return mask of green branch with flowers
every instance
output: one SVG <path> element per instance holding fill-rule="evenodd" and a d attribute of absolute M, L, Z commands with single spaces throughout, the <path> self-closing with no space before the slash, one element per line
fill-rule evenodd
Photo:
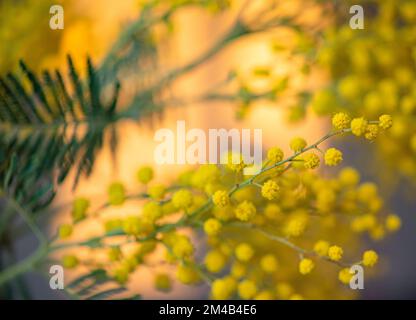
<path fill-rule="evenodd" d="M 334 210 L 345 216 L 348 209 L 337 208 L 335 203 L 344 201 L 344 193 L 319 192 L 303 204 L 301 198 L 294 209 L 289 204 L 285 204 L 285 192 L 293 193 L 290 186 L 291 179 L 301 179 L 302 183 L 296 187 L 312 188 L 311 181 L 330 184 L 330 181 L 321 180 L 312 170 L 319 167 L 321 159 L 315 152 L 322 153 L 326 166 L 337 166 L 342 160 L 342 152 L 334 147 L 322 152 L 321 145 L 329 139 L 341 135 L 350 134 L 372 140 L 380 133 L 393 125 L 390 115 L 382 115 L 377 121 L 368 121 L 363 118 L 350 119 L 346 113 L 337 113 L 332 119 L 334 129 L 314 143 L 308 145 L 303 138 L 295 137 L 290 144 L 293 154 L 285 158 L 282 149 L 275 147 L 269 150 L 261 171 L 247 178 L 241 173 L 248 165 L 242 160 L 237 164 L 230 162 L 224 167 L 210 165 L 202 166 L 194 171 L 184 173 L 170 188 L 159 184 L 152 185 L 153 171 L 150 167 L 143 167 L 138 172 L 138 179 L 145 187 L 140 194 L 127 195 L 123 184 L 115 182 L 108 189 L 108 202 L 91 212 L 89 199 L 77 198 L 74 202 L 72 212 L 73 223 L 60 225 L 56 238 L 47 241 L 31 219 L 25 221 L 39 237 L 39 247 L 36 252 L 21 262 L 3 271 L 0 275 L 0 285 L 21 274 L 43 266 L 50 256 L 63 251 L 62 263 L 65 268 L 71 269 L 83 264 L 83 260 L 75 255 L 64 253 L 68 249 L 82 247 L 107 251 L 108 257 L 105 269 L 109 276 L 122 285 L 128 284 L 129 275 L 140 267 L 146 267 L 146 256 L 155 251 L 160 244 L 166 251 L 164 262 L 177 267 L 177 279 L 184 284 L 196 284 L 203 280 L 211 284 L 211 297 L 218 299 L 237 297 L 245 299 L 281 297 L 295 299 L 302 298 L 301 294 L 293 292 L 290 296 L 283 297 L 278 291 L 260 287 L 249 277 L 251 268 L 260 268 L 265 277 L 273 275 L 279 268 L 278 248 L 283 247 L 296 252 L 299 258 L 298 267 L 299 275 L 306 277 L 316 269 L 316 259 L 332 263 L 340 268 L 337 278 L 346 285 L 352 276 L 349 272 L 349 267 L 358 263 L 370 268 L 378 262 L 378 254 L 372 250 L 365 251 L 360 261 L 353 263 L 344 262 L 344 248 L 328 240 L 318 239 L 311 250 L 298 243 L 311 224 L 312 217 L 324 220 L 335 216 Z M 364 205 L 370 213 L 353 216 L 350 228 L 356 233 L 368 232 L 376 240 L 380 235 L 380 215 L 374 215 L 382 209 L 372 184 L 365 184 L 356 190 L 359 201 L 372 200 Z M 140 216 L 106 220 L 100 211 L 111 206 L 121 206 L 130 199 L 139 199 L 145 202 Z M 190 238 L 180 232 L 189 228 L 197 230 L 202 229 L 207 237 L 207 242 L 214 248 L 207 252 L 202 264 L 194 258 L 195 249 Z M 76 232 L 77 225 L 95 219 L 104 219 L 104 234 L 82 241 L 69 241 Z M 236 230 L 251 232 L 270 241 L 267 253 L 262 256 L 259 263 L 252 260 L 256 253 L 256 242 L 249 239 L 236 241 L 226 235 Z M 346 190 L 353 191 L 358 181 L 358 174 L 354 169 L 346 168 L 341 171 L 340 182 Z M 167 273 L 155 274 L 155 287 L 162 291 L 168 291 L 172 285 L 171 275 Z M 384 218 L 384 229 L 393 232 L 400 228 L 400 219 L 393 213 Z M 123 246 L 138 245 L 134 254 L 125 254 Z M 103 267 L 102 262 L 90 262 L 86 265 L 93 270 Z M 24 218 L 26 214 L 22 208 L 17 208 Z M 228 265 L 230 275 L 223 275 Z M 250 191 L 244 197 L 244 190 Z M 280 279 L 276 286 L 282 285 Z"/>

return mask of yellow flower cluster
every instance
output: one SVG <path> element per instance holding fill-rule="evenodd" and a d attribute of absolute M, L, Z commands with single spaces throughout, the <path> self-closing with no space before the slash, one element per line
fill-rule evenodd
<path fill-rule="evenodd" d="M 139 268 L 153 269 L 147 262 L 146 256 L 155 252 L 165 252 L 162 263 L 176 267 L 176 273 L 156 272 L 154 276 L 154 285 L 159 291 L 169 292 L 175 280 L 187 285 L 194 285 L 206 280 L 211 285 L 210 297 L 216 299 L 240 298 L 245 299 L 289 299 L 346 298 L 352 293 L 343 290 L 342 283 L 347 284 L 352 277 L 343 256 L 362 256 L 352 261 L 357 261 L 365 267 L 374 267 L 379 259 L 376 251 L 362 250 L 364 243 L 361 238 L 365 233 L 375 240 L 380 240 L 388 234 L 398 230 L 401 225 L 400 217 L 392 213 L 384 214 L 382 200 L 374 183 L 360 181 L 360 174 L 353 168 L 341 168 L 336 176 L 324 177 L 317 171 L 311 170 L 319 165 L 320 159 L 312 150 L 320 151 L 318 144 L 307 146 L 303 138 L 296 138 L 292 144 L 293 154 L 284 159 L 281 150 L 276 147 L 270 150 L 262 170 L 258 175 L 244 176 L 241 171 L 227 165 L 222 166 L 206 165 L 181 174 L 171 187 L 153 184 L 148 169 L 141 169 L 139 182 L 143 192 L 136 196 L 142 203 L 138 214 L 103 220 L 104 233 L 98 239 L 116 236 L 117 243 L 93 240 L 85 242 L 93 250 L 104 251 L 109 261 L 97 260 L 97 267 L 108 269 L 108 274 L 121 283 L 128 283 L 131 274 Z M 125 201 L 133 196 L 127 196 L 123 185 L 118 183 L 111 187 L 109 205 L 118 206 L 121 198 Z M 334 129 L 340 130 L 339 134 L 347 134 L 352 131 L 352 122 L 344 113 L 333 118 Z M 326 165 L 338 165 L 342 160 L 342 153 L 335 148 L 329 148 L 323 155 Z M 89 203 L 87 199 L 75 199 L 73 213 L 85 218 Z M 59 229 L 60 238 L 64 240 L 76 231 L 75 219 L 73 224 L 64 224 Z M 84 261 L 74 255 L 64 256 L 64 265 L 68 268 L 74 268 Z M 204 252 L 200 253 L 200 240 L 196 241 L 196 234 L 188 231 L 203 229 L 206 242 Z M 376 125 L 383 130 L 390 122 L 385 118 L 367 122 Z M 321 284 L 323 278 L 329 278 L 324 288 Z M 93 259 L 89 259 L 88 266 L 94 265 Z"/>
<path fill-rule="evenodd" d="M 299 272 L 303 275 L 305 275 L 309 273 L 313 270 L 315 266 L 314 262 L 311 259 L 305 258 L 301 260 L 299 264 Z"/>
<path fill-rule="evenodd" d="M 115 182 L 110 185 L 108 189 L 108 196 L 109 200 L 108 200 L 111 205 L 118 206 L 123 204 L 125 200 L 125 190 L 124 185 L 118 182 Z"/>
<path fill-rule="evenodd" d="M 291 150 L 295 151 L 293 152 L 298 152 L 305 148 L 307 144 L 307 143 L 304 138 L 298 137 L 296 137 L 291 140 L 290 145 Z"/>
<path fill-rule="evenodd" d="M 335 166 L 339 164 L 343 159 L 342 154 L 342 152 L 335 148 L 331 148 L 326 151 L 324 156 L 325 160 L 325 164 L 329 166 Z"/>
<path fill-rule="evenodd" d="M 140 168 L 137 172 L 137 177 L 138 181 L 144 184 L 146 184 L 152 180 L 154 175 L 153 169 L 150 167 L 146 167 L 148 166 Z"/>
<path fill-rule="evenodd" d="M 250 280 L 246 279 L 248 280 L 244 280 L 238 284 L 238 293 L 241 298 L 244 299 L 248 300 L 253 298 L 256 295 L 257 291 L 256 283 L 254 281 Z"/>
<path fill-rule="evenodd" d="M 275 163 L 279 162 L 283 160 L 284 155 L 283 151 L 279 148 L 278 147 L 274 147 L 270 149 L 269 148 L 267 155 L 268 160 L 273 161 L 271 162 Z"/>
<path fill-rule="evenodd" d="M 339 271 L 338 278 L 343 284 L 349 284 L 352 277 L 352 273 L 351 273 L 349 268 L 344 268 Z"/>
<path fill-rule="evenodd" d="M 245 243 L 242 243 L 238 245 L 235 250 L 235 255 L 237 259 L 243 262 L 247 262 L 248 261 L 253 257 L 254 253 L 253 249 L 249 244 Z"/>
<path fill-rule="evenodd" d="M 237 206 L 235 210 L 235 214 L 236 218 L 242 221 L 248 221 L 252 219 L 256 214 L 256 208 L 253 204 L 253 203 L 246 200 L 245 200 Z"/>
<path fill-rule="evenodd" d="M 241 154 L 229 153 L 227 156 L 227 167 L 231 170 L 238 173 L 242 172 L 245 167 L 247 167 L 247 164 L 244 163 L 244 160 L 242 155 Z"/>
<path fill-rule="evenodd" d="M 176 208 L 181 209 L 187 209 L 191 207 L 193 202 L 193 197 L 192 193 L 189 190 L 183 189 L 174 193 L 172 197 L 172 203 Z"/>
<path fill-rule="evenodd" d="M 277 270 L 278 266 L 278 263 L 276 257 L 272 254 L 266 254 L 266 255 L 262 257 L 260 261 L 260 265 L 263 271 L 267 273 L 273 273 Z"/>
<path fill-rule="evenodd" d="M 267 180 L 263 185 L 261 191 L 263 197 L 269 200 L 271 200 L 276 199 L 279 193 L 279 187 L 276 181 L 272 180 Z"/>
<path fill-rule="evenodd" d="M 212 273 L 217 273 L 219 272 L 225 267 L 227 260 L 226 256 L 220 251 L 218 250 L 212 250 L 207 253 L 205 257 L 204 262 L 205 265 L 207 270 Z"/>
<path fill-rule="evenodd" d="M 366 131 L 367 130 L 368 122 L 365 118 L 361 117 L 360 118 L 356 118 L 351 121 L 351 130 L 354 135 L 359 136 L 363 135 Z"/>
<path fill-rule="evenodd" d="M 79 261 L 77 257 L 73 255 L 65 255 L 62 259 L 62 263 L 63 267 L 68 268 L 68 269 L 75 268 L 79 263 Z"/>
<path fill-rule="evenodd" d="M 204 230 L 207 235 L 217 235 L 219 232 L 221 228 L 221 222 L 218 220 L 214 218 L 209 218 L 211 219 L 207 219 L 204 224 Z"/>
<path fill-rule="evenodd" d="M 85 218 L 86 216 L 87 211 L 90 205 L 90 203 L 88 199 L 80 197 L 81 198 L 76 198 L 73 203 L 72 216 L 75 222 L 79 221 Z"/>
<path fill-rule="evenodd" d="M 416 7 L 416 2 L 405 0 L 390 1 L 376 0 L 371 3 L 373 15 L 365 17 L 365 29 L 358 31 L 352 30 L 348 24 L 340 24 L 328 29 L 324 35 L 325 45 L 317 49 L 319 65 L 329 70 L 331 77 L 327 86 L 313 94 L 311 107 L 318 115 L 331 114 L 340 111 L 333 119 L 334 129 L 345 129 L 350 118 L 344 111 L 348 110 L 351 115 L 361 115 L 350 121 L 353 134 L 374 140 L 379 131 L 391 128 L 390 132 L 376 141 L 377 147 L 375 151 L 381 153 L 383 161 L 378 162 L 385 164 L 387 160 L 388 169 L 393 172 L 399 172 L 416 180 L 416 71 L 414 67 L 416 59 L 415 49 L 416 43 L 414 32 L 416 25 L 414 14 Z M 384 114 L 379 119 L 378 126 L 370 123 L 366 120 Z M 334 14 L 344 16 L 344 10 L 334 11 Z M 353 1 L 347 1 L 348 5 L 354 5 Z"/>
<path fill-rule="evenodd" d="M 342 258 L 343 254 L 343 250 L 341 247 L 334 245 L 328 248 L 328 256 L 331 260 L 336 261 L 340 261 Z"/>
<path fill-rule="evenodd" d="M 60 226 L 58 232 L 60 240 L 61 239 L 69 238 L 71 235 L 73 230 L 73 226 L 70 224 L 64 224 Z"/>
<path fill-rule="evenodd" d="M 320 160 L 318 156 L 314 153 L 307 153 L 303 158 L 304 163 L 304 167 L 307 169 L 314 169 L 318 167 L 320 163 Z"/>
<path fill-rule="evenodd" d="M 368 267 L 372 267 L 376 264 L 378 260 L 378 256 L 376 252 L 372 250 L 367 250 L 369 251 L 365 251 L 363 255 L 363 265 Z"/>
<path fill-rule="evenodd" d="M 318 255 L 322 257 L 327 255 L 330 245 L 327 241 L 321 240 L 317 242 L 316 242 L 313 248 L 313 249 Z"/>
<path fill-rule="evenodd" d="M 219 190 L 215 192 L 212 198 L 213 198 L 213 202 L 216 206 L 221 207 L 226 207 L 229 203 L 230 202 L 228 192 L 224 190 Z"/>
<path fill-rule="evenodd" d="M 341 112 L 336 114 L 335 114 L 332 119 L 332 122 L 333 126 L 336 130 L 340 130 L 344 129 L 349 128 L 351 120 L 350 116 L 348 114 Z"/>
<path fill-rule="evenodd" d="M 166 187 L 163 185 L 157 184 L 150 187 L 149 186 L 148 193 L 149 195 L 152 199 L 157 200 L 162 200 L 166 192 Z"/>

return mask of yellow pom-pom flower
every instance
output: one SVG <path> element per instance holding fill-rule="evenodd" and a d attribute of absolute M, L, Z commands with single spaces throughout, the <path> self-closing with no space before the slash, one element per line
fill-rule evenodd
<path fill-rule="evenodd" d="M 145 167 L 141 167 L 137 172 L 137 177 L 138 181 L 144 184 L 146 184 L 150 182 L 153 178 L 154 177 L 154 173 L 152 168 L 147 166 L 143 166 Z"/>
<path fill-rule="evenodd" d="M 250 245 L 246 243 L 242 243 L 237 246 L 235 250 L 235 255 L 239 261 L 246 262 L 248 261 L 252 258 L 254 254 L 254 250 L 253 249 Z"/>
<path fill-rule="evenodd" d="M 180 190 L 175 192 L 172 197 L 172 202 L 175 207 L 179 209 L 187 209 L 191 207 L 193 203 L 193 197 L 192 193 L 189 190 L 183 189 Z"/>
<path fill-rule="evenodd" d="M 213 194 L 212 198 L 214 205 L 215 205 L 221 208 L 224 207 L 228 206 L 230 202 L 230 199 L 227 191 L 223 190 L 218 190 Z"/>
<path fill-rule="evenodd" d="M 214 280 L 211 287 L 211 294 L 213 299 L 218 300 L 222 300 L 229 299 L 234 292 L 235 292 L 237 285 L 236 280 L 231 277 L 224 277 L 226 278 L 218 279 Z"/>
<path fill-rule="evenodd" d="M 334 129 L 339 130 L 345 129 L 349 128 L 351 120 L 351 119 L 348 114 L 342 112 L 335 114 L 332 118 L 332 122 Z"/>
<path fill-rule="evenodd" d="M 344 268 L 340 270 L 338 274 L 338 279 L 344 284 L 349 284 L 350 281 L 352 277 L 352 275 L 349 268 Z"/>
<path fill-rule="evenodd" d="M 307 143 L 306 142 L 303 138 L 299 137 L 296 137 L 291 140 L 290 145 L 291 150 L 292 150 L 295 152 L 299 152 L 306 147 Z"/>
<path fill-rule="evenodd" d="M 193 246 L 190 240 L 185 236 L 182 235 L 177 237 L 175 242 L 173 246 L 173 254 L 177 257 L 181 259 L 186 258 L 192 255 L 194 250 Z"/>
<path fill-rule="evenodd" d="M 152 202 L 148 202 L 143 206 L 142 213 L 143 217 L 144 217 L 150 221 L 153 222 L 163 216 L 163 211 L 161 206 L 159 203 L 151 201 Z"/>
<path fill-rule="evenodd" d="M 288 299 L 294 292 L 294 290 L 290 283 L 284 282 L 279 282 L 276 286 L 276 291 L 279 298 L 284 299 Z"/>
<path fill-rule="evenodd" d="M 299 264 L 299 272 L 303 275 L 309 274 L 314 268 L 315 266 L 314 262 L 311 259 L 305 258 L 301 260 Z"/>
<path fill-rule="evenodd" d="M 76 198 L 73 203 L 72 214 L 73 220 L 76 222 L 80 221 L 86 217 L 86 213 L 90 205 L 90 203 L 88 199 L 81 197 L 77 198 Z"/>
<path fill-rule="evenodd" d="M 342 169 L 339 174 L 339 179 L 340 183 L 344 186 L 348 186 L 348 187 L 357 185 L 358 184 L 360 180 L 360 176 L 356 169 L 350 167 L 346 167 Z"/>
<path fill-rule="evenodd" d="M 128 280 L 129 276 L 129 269 L 124 266 L 121 266 L 113 270 L 112 274 L 115 280 L 121 284 L 125 284 Z"/>
<path fill-rule="evenodd" d="M 69 269 L 74 268 L 79 264 L 79 261 L 77 257 L 73 255 L 65 255 L 62 260 L 62 264 L 64 267 Z"/>
<path fill-rule="evenodd" d="M 245 167 L 247 167 L 247 166 L 244 162 L 244 160 L 243 155 L 230 152 L 230 153 L 227 154 L 227 157 L 226 164 L 229 169 L 237 173 L 238 173 L 242 172 Z"/>
<path fill-rule="evenodd" d="M 324 156 L 325 162 L 325 164 L 329 166 L 335 166 L 342 162 L 343 158 L 342 152 L 339 150 L 335 148 L 331 148 L 327 150 L 326 151 Z"/>
<path fill-rule="evenodd" d="M 154 229 L 154 222 L 149 219 L 139 217 L 131 216 L 126 219 L 123 224 L 123 229 L 127 234 L 131 234 L 136 236 L 141 235 L 146 235 L 153 231 Z"/>
<path fill-rule="evenodd" d="M 365 203 L 370 199 L 377 197 L 378 191 L 377 192 L 378 189 L 376 184 L 371 182 L 367 182 L 362 184 L 361 184 L 357 191 L 358 191 L 358 194 L 357 195 L 359 200 Z"/>
<path fill-rule="evenodd" d="M 272 300 L 274 299 L 274 295 L 272 291 L 270 290 L 262 290 L 257 294 L 255 295 L 254 300 Z"/>
<path fill-rule="evenodd" d="M 284 155 L 283 151 L 279 148 L 278 147 L 274 147 L 269 150 L 268 149 L 267 157 L 271 162 L 275 163 L 279 162 L 283 160 Z"/>
<path fill-rule="evenodd" d="M 390 214 L 386 217 L 385 226 L 386 224 L 386 229 L 391 232 L 397 231 L 401 226 L 401 221 L 400 217 L 394 214 Z"/>
<path fill-rule="evenodd" d="M 327 241 L 321 240 L 317 242 L 316 242 L 313 249 L 315 253 L 316 253 L 320 256 L 323 257 L 323 256 L 327 256 L 330 245 Z"/>
<path fill-rule="evenodd" d="M 277 183 L 273 180 L 268 180 L 268 181 L 264 183 L 261 189 L 262 196 L 267 199 L 269 200 L 273 200 L 274 199 L 278 196 L 279 192 L 279 188 L 280 189 Z"/>
<path fill-rule="evenodd" d="M 379 117 L 379 125 L 382 129 L 386 130 L 392 127 L 393 123 L 393 120 L 391 115 L 384 114 Z"/>
<path fill-rule="evenodd" d="M 264 215 L 268 218 L 272 220 L 278 220 L 284 217 L 281 209 L 276 203 L 268 203 L 264 209 Z"/>
<path fill-rule="evenodd" d="M 317 192 L 316 203 L 316 207 L 320 212 L 325 213 L 329 213 L 334 206 L 336 200 L 336 196 L 335 192 L 331 189 L 322 189 Z"/>
<path fill-rule="evenodd" d="M 241 298 L 246 300 L 251 299 L 256 295 L 257 291 L 257 288 L 256 283 L 250 280 L 245 280 L 241 282 L 240 282 L 238 286 L 238 293 Z"/>
<path fill-rule="evenodd" d="M 195 284 L 201 281 L 201 279 L 199 273 L 193 267 L 184 265 L 180 265 L 177 270 L 176 276 L 179 281 L 184 284 L 190 285 L 191 284 Z"/>
<path fill-rule="evenodd" d="M 222 226 L 220 221 L 214 218 L 211 218 L 206 220 L 203 227 L 206 234 L 212 236 L 213 236 L 217 235 L 220 231 Z"/>
<path fill-rule="evenodd" d="M 343 254 L 343 250 L 341 247 L 334 245 L 332 246 L 330 246 L 328 250 L 328 256 L 331 260 L 336 261 L 340 261 L 342 258 Z"/>
<path fill-rule="evenodd" d="M 264 256 L 263 256 L 260 261 L 260 265 L 263 271 L 267 273 L 272 273 L 276 271 L 278 267 L 278 263 L 276 257 L 272 254 L 268 254 Z"/>
<path fill-rule="evenodd" d="M 160 184 L 157 184 L 150 187 L 149 186 L 148 193 L 149 195 L 152 199 L 157 200 L 162 200 L 166 192 L 166 188 L 165 186 Z"/>
<path fill-rule="evenodd" d="M 318 167 L 320 163 L 320 160 L 318 156 L 314 153 L 307 153 L 303 158 L 303 164 L 306 169 L 314 169 Z"/>
<path fill-rule="evenodd" d="M 238 205 L 235 210 L 235 215 L 237 218 L 238 219 L 242 221 L 248 221 L 252 219 L 256 214 L 256 209 L 252 202 L 246 201 L 244 201 Z"/>
<path fill-rule="evenodd" d="M 231 268 L 231 274 L 234 278 L 239 279 L 243 277 L 246 273 L 247 271 L 247 267 L 242 263 L 238 261 L 234 262 Z"/>
<path fill-rule="evenodd" d="M 168 274 L 162 273 L 160 273 L 155 276 L 155 286 L 157 290 L 161 291 L 166 292 L 170 291 L 172 286 L 171 281 L 171 280 Z"/>
<path fill-rule="evenodd" d="M 364 135 L 367 129 L 368 123 L 368 122 L 365 118 L 361 117 L 359 118 L 354 118 L 351 122 L 351 131 L 354 135 L 359 136 Z"/>
<path fill-rule="evenodd" d="M 64 224 L 59 227 L 58 235 L 59 234 L 59 239 L 65 239 L 70 237 L 73 231 L 73 226 L 70 224 Z"/>
<path fill-rule="evenodd" d="M 373 267 L 378 261 L 378 255 L 375 251 L 371 250 L 369 250 L 364 252 L 362 260 L 364 266 L 369 267 Z"/>
<path fill-rule="evenodd" d="M 377 138 L 379 132 L 379 128 L 378 126 L 374 124 L 371 124 L 367 126 L 367 130 L 365 134 L 365 138 L 368 140 L 373 140 Z"/>
<path fill-rule="evenodd" d="M 109 203 L 114 206 L 119 206 L 123 204 L 126 198 L 125 191 L 123 184 L 116 182 L 114 183 L 113 183 L 109 186 L 108 191 Z"/>
<path fill-rule="evenodd" d="M 308 222 L 308 216 L 302 213 L 303 214 L 297 214 L 290 218 L 287 223 L 285 228 L 285 232 L 287 236 L 291 236 L 296 237 L 300 236 L 305 230 Z"/>
<path fill-rule="evenodd" d="M 207 270 L 212 273 L 217 273 L 221 271 L 224 267 L 227 261 L 226 257 L 218 250 L 212 250 L 207 253 L 204 260 L 205 265 Z"/>

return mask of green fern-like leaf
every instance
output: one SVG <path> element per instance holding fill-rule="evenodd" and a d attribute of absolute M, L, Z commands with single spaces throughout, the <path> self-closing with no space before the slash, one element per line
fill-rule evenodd
<path fill-rule="evenodd" d="M 120 296 L 120 294 L 127 292 L 127 289 L 116 282 L 110 277 L 109 277 L 104 269 L 96 269 L 78 277 L 64 287 L 70 294 L 72 296 L 78 299 L 95 300 L 108 299 L 118 297 L 117 299 L 129 300 L 138 299 L 141 297 L 137 294 L 130 296 Z"/>
<path fill-rule="evenodd" d="M 69 72 L 67 82 L 59 71 L 55 71 L 53 75 L 48 71 L 44 71 L 41 78 L 36 75 L 21 60 L 20 65 L 23 75 L 8 74 L 0 79 L 0 178 L 5 192 L 33 211 L 42 209 L 52 201 L 55 195 L 55 187 L 66 179 L 71 169 L 75 170 L 74 187 L 82 175 L 90 175 L 97 152 L 103 144 L 104 136 L 107 128 L 111 127 L 116 120 L 116 107 L 120 86 L 119 82 L 115 82 L 113 96 L 109 101 L 103 102 L 103 89 L 95 68 L 88 57 L 87 62 L 87 79 L 82 81 L 70 56 L 67 57 Z M 111 140 L 116 144 L 115 130 L 110 130 Z"/>

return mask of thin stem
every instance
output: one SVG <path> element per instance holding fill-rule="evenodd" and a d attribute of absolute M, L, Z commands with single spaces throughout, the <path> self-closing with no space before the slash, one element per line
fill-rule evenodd
<path fill-rule="evenodd" d="M 195 268 L 197 272 L 203 280 L 209 284 L 213 282 L 213 279 L 211 275 L 206 272 L 205 271 L 203 267 L 197 263 L 192 263 L 184 259 L 180 259 L 180 262 L 186 266 L 191 266 Z M 166 249 L 171 254 L 173 254 L 172 250 L 166 243 L 162 242 L 162 243 Z"/>
<path fill-rule="evenodd" d="M 34 253 L 25 259 L 18 263 L 8 267 L 4 271 L 0 273 L 0 287 L 12 279 L 16 277 L 33 269 L 37 263 L 38 263 L 48 254 L 48 249 L 46 245 L 40 245 Z"/>
<path fill-rule="evenodd" d="M 351 131 L 351 129 L 344 129 L 332 132 L 327 134 L 314 143 L 300 151 L 289 157 L 281 161 L 269 166 L 267 166 L 261 169 L 260 172 L 240 183 L 235 184 L 228 192 L 229 198 L 237 191 L 246 186 L 253 184 L 255 179 L 264 173 L 272 169 L 285 164 L 289 163 L 286 169 L 288 170 L 291 166 L 290 165 L 293 160 L 300 155 L 312 149 L 314 149 L 327 140 L 334 136 L 339 135 L 343 133 L 347 133 Z M 213 203 L 211 197 L 204 205 L 192 213 L 189 214 L 189 217 L 199 216 L 203 212 L 208 210 L 212 207 Z"/>
<path fill-rule="evenodd" d="M 273 241 L 278 242 L 294 250 L 300 254 L 300 256 L 304 256 L 304 255 L 316 257 L 342 267 L 349 267 L 355 263 L 347 263 L 340 261 L 336 261 L 332 260 L 327 257 L 323 256 L 319 256 L 316 252 L 307 250 L 298 246 L 291 242 L 286 238 L 281 237 L 270 233 L 266 231 L 251 224 L 243 223 L 230 223 L 227 225 L 232 226 L 243 227 L 260 233 L 269 239 Z"/>
<path fill-rule="evenodd" d="M 7 202 L 3 211 L 2 210 L 2 215 L 0 221 L 0 238 L 10 225 L 8 224 L 12 222 L 11 220 L 14 216 L 14 212 L 11 207 L 9 202 Z"/>
<path fill-rule="evenodd" d="M 226 34 L 224 37 L 223 37 L 208 50 L 191 62 L 181 67 L 179 67 L 171 71 L 164 76 L 155 84 L 151 86 L 143 92 L 139 93 L 132 101 L 130 105 L 121 114 L 121 118 L 135 118 L 140 111 L 137 107 L 142 105 L 138 102 L 145 96 L 153 96 L 157 92 L 158 92 L 169 84 L 174 80 L 198 67 L 213 57 L 231 42 L 250 32 L 240 20 L 237 20 Z"/>
<path fill-rule="evenodd" d="M 31 216 L 19 203 L 12 198 L 7 198 L 11 208 L 15 210 L 22 218 L 26 223 L 32 231 L 39 241 L 40 245 L 43 245 L 47 243 L 47 239 L 43 233 L 39 228 L 32 217 Z"/>

